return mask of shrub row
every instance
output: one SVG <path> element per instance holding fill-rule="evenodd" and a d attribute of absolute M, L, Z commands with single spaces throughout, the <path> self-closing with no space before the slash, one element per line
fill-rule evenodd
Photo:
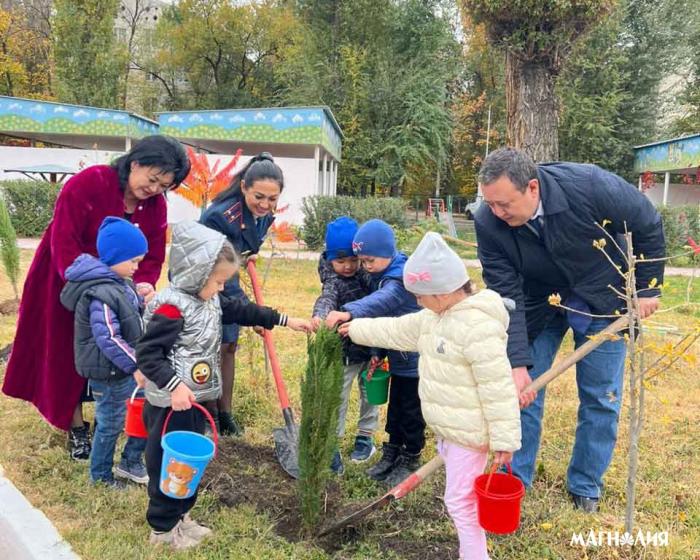
<path fill-rule="evenodd" d="M 313 250 L 321 250 L 324 245 L 326 225 L 335 219 L 342 216 L 350 216 L 360 224 L 372 218 L 378 218 L 383 220 L 398 229 L 406 227 L 406 215 L 407 201 L 396 198 L 357 198 L 345 196 L 314 196 L 304 198 L 303 203 L 304 224 L 302 230 L 302 237 L 307 246 Z"/>

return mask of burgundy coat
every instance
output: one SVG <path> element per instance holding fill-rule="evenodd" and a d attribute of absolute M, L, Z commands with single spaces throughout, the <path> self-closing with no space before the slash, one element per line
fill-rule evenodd
<path fill-rule="evenodd" d="M 117 172 L 109 166 L 98 165 L 87 168 L 67 181 L 57 199 L 53 218 L 43 236 L 27 275 L 20 304 L 16 334 L 2 389 L 5 394 L 31 402 L 52 425 L 64 430 L 69 430 L 73 413 L 85 387 L 85 379 L 78 375 L 74 366 L 73 343 L 74 326 L 72 314 L 61 305 L 59 295 L 65 283 L 65 270 L 79 254 L 88 253 L 96 256 L 96 232 L 106 216 L 124 217 L 124 196 L 119 183 Z M 132 223 L 139 226 L 148 240 L 149 250 L 134 277 L 135 282 L 147 282 L 155 286 L 160 274 L 165 255 L 165 244 L 167 224 L 167 209 L 165 196 L 159 195 L 139 203 L 132 217 Z"/>

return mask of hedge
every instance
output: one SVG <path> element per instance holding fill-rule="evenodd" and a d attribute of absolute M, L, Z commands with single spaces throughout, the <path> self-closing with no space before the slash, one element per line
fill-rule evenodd
<path fill-rule="evenodd" d="M 4 199 L 7 205 L 11 221 L 18 237 L 40 237 L 52 218 L 56 199 L 61 186 L 42 182 L 27 180 L 7 180 L 0 182 L 0 190 L 2 190 Z"/>
<path fill-rule="evenodd" d="M 302 208 L 304 216 L 304 222 L 302 230 L 302 237 L 307 246 L 313 250 L 320 250 L 324 247 L 326 224 L 341 216 L 350 216 L 360 224 L 372 218 L 380 218 L 396 228 L 403 228 L 407 226 L 406 216 L 407 202 L 401 199 L 393 198 L 357 198 L 345 196 L 312 196 L 303 199 Z"/>
<path fill-rule="evenodd" d="M 687 205 L 683 206 L 671 207 L 666 206 L 657 208 L 662 216 L 666 241 L 666 251 L 668 256 L 674 256 L 687 251 L 688 237 L 692 237 L 696 242 L 700 243 L 700 207 L 697 205 Z M 668 264 L 671 266 L 682 264 L 673 260 Z"/>

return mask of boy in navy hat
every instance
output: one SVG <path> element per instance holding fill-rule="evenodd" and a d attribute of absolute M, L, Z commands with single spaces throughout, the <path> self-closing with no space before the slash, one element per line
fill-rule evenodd
<path fill-rule="evenodd" d="M 371 293 L 364 298 L 344 304 L 340 311 L 331 312 L 325 321 L 329 327 L 357 318 L 396 317 L 416 312 L 420 310 L 414 295 L 407 291 L 403 282 L 403 270 L 408 256 L 397 250 L 394 233 L 390 225 L 380 219 L 373 219 L 364 223 L 358 230 L 353 240 L 352 247 L 371 279 L 370 286 Z M 383 446 L 381 459 L 367 471 L 369 477 L 378 481 L 384 481 L 390 486 L 395 486 L 419 467 L 420 454 L 425 443 L 425 423 L 422 415 L 418 390 L 418 353 L 389 350 L 387 354 L 391 373 L 390 396 L 385 430 L 389 435 L 389 441 Z"/>
<path fill-rule="evenodd" d="M 359 225 L 350 217 L 341 217 L 326 225 L 326 250 L 321 256 L 318 269 L 323 291 L 316 301 L 312 314 L 315 329 L 331 312 L 340 310 L 344 305 L 368 295 L 370 282 L 369 275 L 359 267 L 359 258 L 353 254 L 352 244 Z M 338 437 L 342 438 L 345 431 L 345 420 L 353 381 L 357 379 L 360 392 L 360 412 L 354 449 L 350 460 L 357 463 L 367 461 L 376 451 L 373 440 L 373 436 L 378 424 L 378 408 L 367 401 L 366 390 L 360 375 L 367 367 L 370 357 L 370 349 L 356 344 L 346 338 L 343 343 L 344 379 L 338 425 Z M 340 453 L 336 451 L 331 468 L 338 474 L 342 473 L 343 467 Z"/>
<path fill-rule="evenodd" d="M 137 368 L 134 347 L 142 332 L 142 305 L 133 285 L 132 278 L 148 249 L 147 239 L 139 229 L 126 220 L 107 216 L 100 227 L 97 237 L 98 258 L 88 254 L 81 254 L 66 271 L 66 284 L 61 294 L 61 303 L 74 314 L 75 341 L 74 348 L 76 369 L 80 375 L 87 378 L 96 403 L 95 414 L 96 426 L 90 460 L 90 478 L 93 483 L 101 482 L 118 489 L 124 488 L 123 482 L 114 479 L 114 475 L 145 485 L 148 479 L 143 461 L 146 440 L 129 437 L 124 448 L 120 463 L 113 474 L 113 458 L 117 440 L 123 428 L 126 414 L 126 402 L 137 386 L 143 386 L 145 380 Z"/>

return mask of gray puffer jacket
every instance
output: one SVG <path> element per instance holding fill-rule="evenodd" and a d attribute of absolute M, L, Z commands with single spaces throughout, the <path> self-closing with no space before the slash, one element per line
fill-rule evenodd
<path fill-rule="evenodd" d="M 169 304 L 180 311 L 184 324 L 176 342 L 167 358 L 178 379 L 186 384 L 194 393 L 198 402 L 218 399 L 221 393 L 221 378 L 219 360 L 219 349 L 221 341 L 221 307 L 218 294 L 205 302 L 197 296 L 211 274 L 213 266 L 226 238 L 221 234 L 195 222 L 184 222 L 174 225 L 169 264 L 170 286 L 159 293 L 150 303 L 144 316 L 145 324 L 151 319 L 155 310 Z M 146 398 L 152 405 L 162 407 L 170 406 L 171 400 L 170 386 L 160 388 L 150 379 L 146 386 Z"/>

